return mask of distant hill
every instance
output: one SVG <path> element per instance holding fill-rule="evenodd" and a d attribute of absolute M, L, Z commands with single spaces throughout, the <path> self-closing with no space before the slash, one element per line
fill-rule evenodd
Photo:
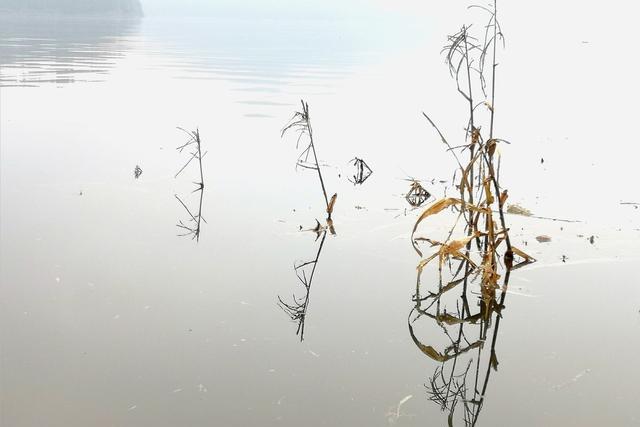
<path fill-rule="evenodd" d="M 127 16 L 141 16 L 143 12 L 140 0 L 0 0 L 0 13 L 9 13 L 70 15 L 85 15 L 100 16 L 104 15 Z"/>

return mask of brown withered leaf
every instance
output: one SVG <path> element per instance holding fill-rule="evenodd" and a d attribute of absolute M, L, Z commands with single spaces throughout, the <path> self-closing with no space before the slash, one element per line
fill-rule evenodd
<path fill-rule="evenodd" d="M 494 370 L 497 371 L 498 369 L 498 365 L 499 363 L 497 359 L 497 356 L 494 350 L 491 352 L 490 361 L 491 365 Z"/>
<path fill-rule="evenodd" d="M 337 199 L 337 193 L 335 193 L 331 198 L 329 203 L 327 207 L 327 213 L 329 216 L 330 217 L 333 211 L 334 206 Z"/>
<path fill-rule="evenodd" d="M 414 239 L 417 241 L 425 241 L 429 243 L 430 243 L 431 247 L 442 245 L 443 245 L 443 243 L 429 238 L 423 237 L 419 237 Z"/>
<path fill-rule="evenodd" d="M 541 243 L 547 243 L 552 241 L 551 237 L 546 235 L 538 235 L 540 236 L 536 236 L 536 240 Z"/>
<path fill-rule="evenodd" d="M 472 130 L 471 134 L 472 140 L 472 144 L 475 144 L 479 142 L 480 138 L 480 128 L 473 127 Z"/>
<path fill-rule="evenodd" d="M 419 255 L 422 256 L 422 252 L 418 248 L 416 244 L 414 237 L 416 231 L 419 225 L 424 219 L 428 217 L 439 213 L 445 209 L 451 206 L 456 205 L 462 205 L 462 200 L 455 198 L 445 198 L 437 201 L 430 205 L 420 216 L 417 220 L 412 231 L 411 237 L 411 241 L 414 248 Z M 487 212 L 487 209 L 478 207 L 469 203 L 465 203 L 465 207 L 471 210 L 478 211 Z"/>
<path fill-rule="evenodd" d="M 497 141 L 495 139 L 491 139 L 487 141 L 486 148 L 487 152 L 491 158 L 492 157 L 493 157 L 495 153 L 497 145 Z"/>
<path fill-rule="evenodd" d="M 410 322 L 408 322 L 409 331 L 412 339 L 417 347 L 426 355 L 432 359 L 439 362 L 445 362 L 459 355 L 469 351 L 475 348 L 482 348 L 484 341 L 480 340 L 472 343 L 465 348 L 461 348 L 457 351 L 451 354 L 444 355 L 439 352 L 431 346 L 423 344 L 416 337 Z"/>
<path fill-rule="evenodd" d="M 336 233 L 333 221 L 332 219 L 328 218 L 326 221 L 330 234 L 335 236 L 336 234 Z"/>
<path fill-rule="evenodd" d="M 499 198 L 499 202 L 500 206 L 504 206 L 504 204 L 506 201 L 508 197 L 508 190 L 505 189 L 501 194 Z"/>
<path fill-rule="evenodd" d="M 473 233 L 473 234 L 462 239 L 452 241 L 442 246 L 440 250 L 441 257 L 452 256 L 460 258 L 462 257 L 466 259 L 466 256 L 461 253 L 460 249 L 464 248 L 470 241 L 480 236 L 482 234 L 478 231 Z"/>
<path fill-rule="evenodd" d="M 467 260 L 472 268 L 476 267 L 475 263 L 464 254 L 460 250 L 466 246 L 468 242 L 481 235 L 477 230 L 475 233 L 462 239 L 450 241 L 448 244 L 441 244 L 440 249 L 435 253 L 425 259 L 421 260 L 417 267 L 419 273 L 422 273 L 425 266 L 437 256 L 439 256 L 440 266 L 444 265 L 447 257 L 452 257 Z"/>
<path fill-rule="evenodd" d="M 410 322 L 408 324 L 411 337 L 417 347 L 426 355 L 432 359 L 439 362 L 444 362 L 448 360 L 448 357 L 441 354 L 431 346 L 425 345 L 420 342 L 416 337 Z"/>
<path fill-rule="evenodd" d="M 490 205 L 494 203 L 494 198 L 491 192 L 490 180 L 486 179 L 483 184 L 486 195 L 486 205 Z"/>
<path fill-rule="evenodd" d="M 514 254 L 513 250 L 507 250 L 504 255 L 504 264 L 507 269 L 507 270 L 511 270 L 513 266 Z"/>
<path fill-rule="evenodd" d="M 512 246 L 511 249 L 513 253 L 514 254 L 519 256 L 527 261 L 532 261 L 530 262 L 536 261 L 534 258 L 527 254 L 523 251 L 516 247 Z"/>
<path fill-rule="evenodd" d="M 448 313 L 442 313 L 444 314 L 437 315 L 436 318 L 439 322 L 445 323 L 448 325 L 453 325 L 462 323 L 465 319 L 461 319 Z"/>
<path fill-rule="evenodd" d="M 437 256 L 441 254 L 440 253 L 439 251 L 433 254 L 429 257 L 420 261 L 417 267 L 418 272 L 421 274 L 425 266 L 432 260 Z"/>

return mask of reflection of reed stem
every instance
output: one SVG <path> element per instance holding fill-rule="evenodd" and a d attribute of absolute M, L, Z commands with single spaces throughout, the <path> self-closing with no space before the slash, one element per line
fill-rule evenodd
<path fill-rule="evenodd" d="M 175 177 L 181 174 L 192 161 L 197 158 L 199 168 L 200 182 L 196 182 L 196 189 L 192 192 L 199 192 L 199 202 L 197 214 L 193 214 L 181 198 L 176 194 L 176 198 L 190 216 L 189 221 L 195 222 L 195 226 L 189 226 L 181 221 L 176 225 L 186 232 L 179 236 L 186 236 L 191 235 L 198 243 L 201 229 L 201 221 L 207 222 L 202 217 L 202 211 L 204 188 L 204 184 L 202 160 L 207 153 L 202 154 L 200 134 L 198 128 L 194 131 L 187 131 L 181 128 L 177 128 L 189 135 L 189 140 L 184 144 L 176 148 L 180 153 L 186 148 L 195 145 L 195 149 L 188 160 L 176 174 Z"/>
<path fill-rule="evenodd" d="M 297 298 L 294 293 L 292 303 L 287 303 L 278 295 L 278 304 L 292 320 L 298 322 L 298 326 L 295 334 L 300 336 L 300 341 L 304 341 L 304 330 L 307 311 L 310 299 L 310 292 L 317 265 L 323 248 L 327 233 L 326 229 L 322 231 L 322 237 L 315 258 L 311 261 L 305 262 L 293 267 L 298 278 L 305 289 L 305 294 L 303 298 Z M 313 265 L 309 277 L 306 276 L 304 268 L 309 265 Z"/>

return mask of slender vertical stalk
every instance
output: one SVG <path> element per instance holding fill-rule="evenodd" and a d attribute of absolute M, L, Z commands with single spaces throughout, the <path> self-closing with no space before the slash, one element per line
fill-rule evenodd
<path fill-rule="evenodd" d="M 310 120 L 308 103 L 303 101 L 303 110 L 305 115 L 307 119 L 307 126 L 310 140 L 310 144 L 315 163 L 323 193 L 327 210 L 329 207 L 329 201 L 324 182 L 321 172 L 317 154 L 313 138 L 313 134 Z"/>

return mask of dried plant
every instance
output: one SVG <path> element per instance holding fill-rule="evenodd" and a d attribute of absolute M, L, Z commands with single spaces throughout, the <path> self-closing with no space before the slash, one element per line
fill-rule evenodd
<path fill-rule="evenodd" d="M 411 242 L 421 259 L 417 267 L 416 290 L 412 312 L 417 317 L 413 320 L 409 319 L 409 332 L 416 346 L 427 356 L 441 364 L 430 379 L 427 386 L 430 397 L 449 413 L 449 425 L 453 425 L 456 406 L 463 402 L 463 420 L 466 425 L 475 425 L 483 404 L 491 370 L 497 369 L 498 363 L 495 349 L 498 329 L 512 271 L 536 260 L 511 244 L 504 213 L 508 193 L 500 184 L 500 156 L 497 145 L 508 142 L 494 135 L 495 110 L 496 57 L 497 43 L 504 42 L 497 16 L 497 8 L 495 4 L 490 8 L 471 6 L 488 14 L 488 22 L 479 35 L 470 33 L 471 26 L 464 26 L 449 38 L 443 52 L 458 92 L 468 106 L 469 115 L 466 121 L 463 144 L 452 145 L 428 114 L 423 114 L 453 157 L 457 165 L 454 181 L 459 196 L 439 199 L 426 208 L 418 218 L 413 228 Z M 417 338 L 412 325 L 419 318 L 431 319 L 445 335 L 450 344 L 440 351 L 431 345 L 425 345 Z M 442 242 L 430 237 L 415 237 L 418 231 L 427 219 L 444 212 L 454 213 L 453 224 Z M 483 375 L 480 369 L 480 360 L 487 340 L 491 340 L 490 351 L 485 357 L 488 365 Z M 435 264 L 435 283 L 428 284 L 422 279 L 429 266 Z M 451 307 L 451 291 L 461 286 L 460 297 L 454 299 L 456 308 Z M 471 366 L 474 373 L 474 383 L 471 388 L 466 385 Z M 427 242 L 432 253 L 424 256 L 422 247 Z M 476 333 L 465 332 L 465 327 L 478 328 Z M 477 301 L 478 310 L 472 309 L 470 301 Z M 472 295 L 471 286 L 477 287 L 478 291 Z M 466 364 L 461 363 L 462 358 L 469 358 Z M 464 153 L 468 153 L 467 161 L 463 161 Z"/>
<path fill-rule="evenodd" d="M 371 176 L 373 172 L 371 168 L 367 164 L 364 160 L 356 157 L 349 162 L 354 165 L 356 169 L 355 173 L 353 175 L 349 180 L 351 182 L 355 185 L 361 185 Z"/>
<path fill-rule="evenodd" d="M 303 138 L 307 140 L 307 144 L 300 154 L 296 163 L 296 167 L 313 170 L 317 171 L 318 176 L 325 202 L 327 217 L 327 222 L 331 223 L 331 217 L 337 196 L 335 193 L 329 200 L 327 193 L 318 158 L 313 136 L 308 103 L 301 99 L 302 111 L 296 111 L 290 121 L 281 131 L 281 137 L 283 137 L 287 131 L 292 130 L 298 133 L 296 148 L 300 148 L 300 143 Z"/>
<path fill-rule="evenodd" d="M 425 189 L 423 187 L 419 181 L 415 179 L 411 179 L 410 189 L 405 196 L 406 201 L 413 207 L 417 208 L 423 205 L 432 195 Z"/>
<path fill-rule="evenodd" d="M 193 183 L 196 187 L 191 193 L 199 193 L 199 199 L 197 212 L 190 210 L 185 202 L 175 193 L 175 197 L 187 213 L 189 217 L 186 222 L 179 220 L 177 226 L 184 232 L 178 236 L 190 236 L 197 241 L 199 241 L 201 226 L 201 222 L 206 222 L 202 215 L 202 209 L 204 189 L 204 183 L 202 161 L 207 152 L 202 153 L 201 140 L 199 130 L 192 131 L 188 131 L 182 128 L 177 128 L 189 136 L 188 140 L 177 148 L 178 152 L 182 153 L 186 149 L 189 154 L 189 158 L 179 171 L 175 175 L 175 179 L 181 174 L 194 159 L 198 161 L 199 177 L 199 181 Z"/>
<path fill-rule="evenodd" d="M 299 281 L 304 286 L 304 296 L 298 298 L 294 293 L 291 302 L 286 302 L 278 295 L 278 305 L 292 320 L 298 324 L 296 334 L 300 336 L 300 340 L 304 340 L 304 331 L 311 287 L 318 263 L 324 244 L 328 232 L 335 236 L 335 229 L 333 224 L 332 215 L 338 194 L 334 194 L 329 200 L 315 146 L 308 105 L 305 101 L 301 100 L 302 111 L 296 111 L 290 121 L 281 131 L 282 138 L 288 130 L 292 130 L 298 133 L 296 148 L 300 147 L 301 141 L 306 141 L 305 147 L 300 154 L 296 163 L 296 167 L 313 170 L 317 172 L 326 207 L 326 226 L 322 226 L 316 218 L 316 228 L 308 230 L 316 233 L 316 241 L 320 239 L 318 249 L 314 260 L 294 265 L 294 270 Z"/>

